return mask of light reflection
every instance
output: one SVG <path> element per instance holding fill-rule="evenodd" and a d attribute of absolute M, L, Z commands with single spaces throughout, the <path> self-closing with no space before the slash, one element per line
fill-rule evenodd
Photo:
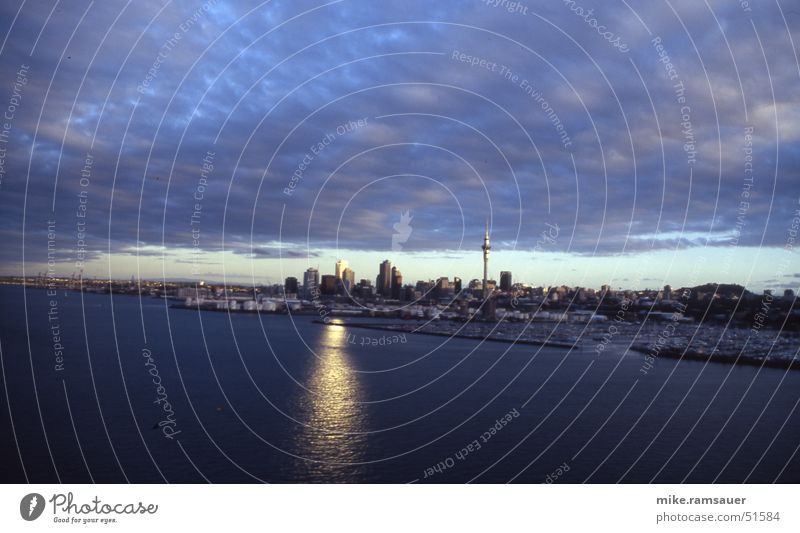
<path fill-rule="evenodd" d="M 352 433 L 365 430 L 363 408 L 361 404 L 362 390 L 349 353 L 345 327 L 335 326 L 321 326 L 322 334 L 318 345 L 314 347 L 317 356 L 312 356 L 313 367 L 309 378 L 305 385 L 310 391 L 304 391 L 300 407 L 301 420 L 307 425 L 301 427 L 298 444 L 302 456 L 321 463 L 305 462 L 307 467 L 314 470 L 322 470 L 328 475 L 343 472 L 348 466 L 335 463 L 351 463 L 361 461 L 364 436 Z"/>

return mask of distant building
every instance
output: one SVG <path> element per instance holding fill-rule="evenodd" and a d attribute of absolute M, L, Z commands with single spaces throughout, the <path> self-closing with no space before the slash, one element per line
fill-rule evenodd
<path fill-rule="evenodd" d="M 373 288 L 370 280 L 365 279 L 361 279 L 357 286 L 355 291 L 358 297 L 363 298 L 369 298 L 374 295 Z"/>
<path fill-rule="evenodd" d="M 509 271 L 502 271 L 500 277 L 500 290 L 506 292 L 510 291 L 513 285 L 512 278 L 512 273 Z"/>
<path fill-rule="evenodd" d="M 412 301 L 416 299 L 416 294 L 415 287 L 411 285 L 408 285 L 404 287 L 402 300 L 407 301 Z"/>
<path fill-rule="evenodd" d="M 391 274 L 391 297 L 395 299 L 400 299 L 400 291 L 402 287 L 402 280 L 403 280 L 401 272 L 396 267 L 392 267 Z"/>
<path fill-rule="evenodd" d="M 298 282 L 297 278 L 293 277 L 286 277 L 284 285 L 284 292 L 287 296 L 292 295 L 296 296 L 298 292 Z"/>
<path fill-rule="evenodd" d="M 326 295 L 335 295 L 337 292 L 337 277 L 334 275 L 323 275 L 321 279 L 320 290 L 321 294 Z"/>
<path fill-rule="evenodd" d="M 303 298 L 309 299 L 309 300 L 314 298 L 318 295 L 319 287 L 319 273 L 317 269 L 313 268 L 309 268 L 304 272 L 303 289 Z"/>
<path fill-rule="evenodd" d="M 385 297 L 391 297 L 392 270 L 392 266 L 390 260 L 385 260 L 380 264 L 379 273 L 376 280 L 376 289 L 378 294 Z"/>
<path fill-rule="evenodd" d="M 442 277 L 437 280 L 435 291 L 435 297 L 440 298 L 445 297 L 452 293 L 451 287 L 449 281 L 448 277 Z"/>
<path fill-rule="evenodd" d="M 338 279 L 343 279 L 344 272 L 349 266 L 348 260 L 338 259 L 335 265 L 335 277 Z"/>
<path fill-rule="evenodd" d="M 355 286 L 355 272 L 348 267 L 342 271 L 340 280 L 341 278 L 342 285 L 346 292 L 351 292 Z"/>
<path fill-rule="evenodd" d="M 459 294 L 462 290 L 462 281 L 460 277 L 454 277 L 453 283 L 453 287 L 455 294 Z"/>

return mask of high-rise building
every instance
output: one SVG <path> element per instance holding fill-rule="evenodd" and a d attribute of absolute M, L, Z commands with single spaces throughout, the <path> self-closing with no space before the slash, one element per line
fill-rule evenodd
<path fill-rule="evenodd" d="M 382 296 L 387 297 L 391 297 L 392 270 L 392 266 L 390 260 L 385 260 L 380 264 L 379 273 L 376 282 L 377 293 Z"/>
<path fill-rule="evenodd" d="M 453 284 L 454 293 L 457 295 L 462 291 L 462 281 L 460 277 L 454 277 Z"/>
<path fill-rule="evenodd" d="M 507 292 L 511 290 L 512 286 L 512 273 L 509 271 L 501 271 L 500 280 L 500 290 Z"/>
<path fill-rule="evenodd" d="M 396 267 L 392 267 L 391 272 L 391 297 L 395 299 L 399 299 L 400 295 L 400 291 L 402 287 L 402 275 L 400 271 Z"/>
<path fill-rule="evenodd" d="M 486 222 L 484 241 L 482 246 L 483 254 L 484 271 L 483 272 L 483 282 L 482 286 L 483 292 L 483 298 L 487 298 L 489 296 L 488 285 L 488 264 L 490 251 L 491 247 L 488 226 L 488 218 Z"/>
<path fill-rule="evenodd" d="M 313 268 L 309 268 L 304 272 L 303 287 L 303 297 L 306 299 L 313 299 L 319 295 L 319 273 L 317 269 Z"/>
<path fill-rule="evenodd" d="M 343 286 L 347 292 L 352 291 L 355 285 L 355 272 L 348 267 L 343 270 L 341 279 Z"/>
<path fill-rule="evenodd" d="M 335 295 L 337 287 L 337 279 L 335 275 L 322 275 L 320 286 L 320 293 L 324 295 Z"/>
<path fill-rule="evenodd" d="M 335 269 L 335 277 L 338 279 L 343 279 L 343 274 L 346 269 L 348 269 L 349 265 L 348 261 L 343 259 L 336 260 Z"/>
<path fill-rule="evenodd" d="M 293 277 L 286 277 L 284 285 L 284 292 L 287 297 L 290 297 L 290 295 L 296 296 L 298 291 L 298 282 L 297 278 Z"/>

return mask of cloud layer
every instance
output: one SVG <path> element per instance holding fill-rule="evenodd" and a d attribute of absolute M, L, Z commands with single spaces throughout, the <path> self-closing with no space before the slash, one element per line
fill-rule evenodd
<path fill-rule="evenodd" d="M 30 67 L 11 118 L 0 195 L 3 264 L 16 267 L 25 262 L 45 260 L 48 220 L 56 220 L 60 254 L 74 257 L 79 222 L 84 222 L 88 253 L 133 254 L 155 250 L 229 250 L 245 258 L 315 256 L 320 248 L 389 251 L 400 212 L 411 211 L 413 231 L 405 245 L 407 250 L 444 252 L 472 247 L 488 216 L 496 249 L 533 249 L 545 224 L 558 224 L 561 235 L 553 250 L 587 256 L 699 247 L 783 247 L 800 194 L 797 30 L 800 14 L 782 2 L 744 10 L 736 3 L 683 1 L 635 2 L 549 2 L 546 7 L 505 2 L 197 2 L 140 1 L 63 4 L 6 2 L 0 6 L 4 44 L 0 51 L 1 109 L 9 107 L 20 67 Z M 87 208 L 84 221 L 77 214 L 82 199 Z"/>

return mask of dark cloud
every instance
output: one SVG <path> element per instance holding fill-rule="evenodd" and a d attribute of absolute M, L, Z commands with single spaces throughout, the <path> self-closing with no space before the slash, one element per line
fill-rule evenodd
<path fill-rule="evenodd" d="M 9 234 L 1 253 L 7 265 L 22 262 L 21 233 L 26 240 L 25 261 L 42 260 L 47 219 L 58 220 L 60 247 L 74 249 L 79 193 L 85 193 L 87 242 L 92 250 L 146 254 L 142 247 L 192 248 L 194 227 L 201 232 L 200 247 L 207 251 L 229 250 L 247 257 L 305 257 L 324 247 L 388 251 L 400 212 L 413 211 L 414 234 L 407 244 L 414 251 L 453 251 L 462 248 L 462 235 L 480 235 L 485 218 L 491 216 L 494 240 L 508 248 L 533 248 L 546 222 L 560 225 L 560 237 L 553 249 L 589 256 L 708 246 L 783 246 L 800 194 L 800 116 L 796 104 L 800 67 L 791 43 L 799 40 L 796 15 L 780 13 L 780 4 L 757 6 L 747 13 L 735 2 L 713 5 L 693 1 L 608 3 L 580 2 L 630 47 L 622 54 L 561 3 L 527 4 L 527 15 L 492 7 L 485 2 L 345 2 L 324 5 L 308 2 L 210 2 L 206 12 L 199 1 L 60 3 L 52 17 L 46 3 L 26 2 L 11 28 L 19 2 L 0 4 L 2 31 L 9 35 L 0 54 L 1 108 L 6 109 L 21 65 L 31 66 L 11 127 L 0 198 L 0 224 Z M 682 105 L 651 40 L 659 36 L 684 87 Z M 697 157 L 688 165 L 681 106 L 687 105 Z M 745 127 L 753 127 L 753 184 L 745 183 Z M 87 183 L 79 181 L 89 153 L 93 157 Z M 283 192 L 299 172 L 290 196 Z M 204 157 L 214 169 L 203 173 Z"/>

